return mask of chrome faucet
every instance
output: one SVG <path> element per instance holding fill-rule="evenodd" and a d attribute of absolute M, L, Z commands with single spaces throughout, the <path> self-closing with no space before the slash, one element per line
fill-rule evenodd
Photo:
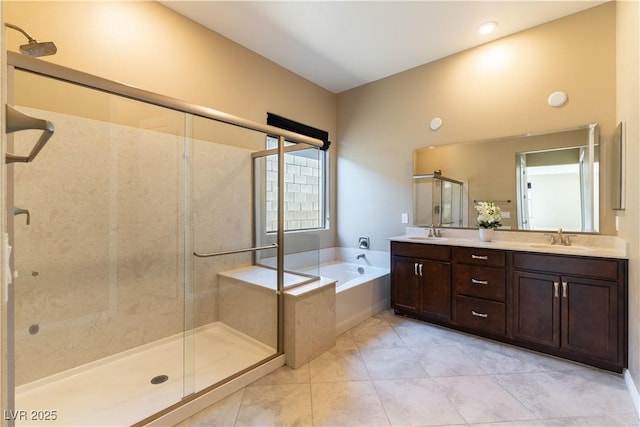
<path fill-rule="evenodd" d="M 358 259 L 356 260 L 364 258 L 367 256 L 363 253 L 358 255 L 357 255 L 356 259 Z"/>
<path fill-rule="evenodd" d="M 432 224 L 430 228 L 429 229 L 428 237 L 441 237 L 441 235 L 440 231 L 437 227 L 436 225 Z"/>

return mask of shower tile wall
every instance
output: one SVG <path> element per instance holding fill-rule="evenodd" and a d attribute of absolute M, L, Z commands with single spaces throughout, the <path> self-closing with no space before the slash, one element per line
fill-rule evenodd
<path fill-rule="evenodd" d="M 20 276 L 15 280 L 16 334 L 16 380 L 19 385 L 183 331 L 185 320 L 197 326 L 218 320 L 217 293 L 217 271 L 251 263 L 246 255 L 194 261 L 194 280 L 186 299 L 187 316 L 185 318 L 184 267 L 184 195 L 185 177 L 183 163 L 184 138 L 165 133 L 123 126 L 22 107 L 23 112 L 54 122 L 56 134 L 33 163 L 15 165 L 15 206 L 30 210 L 31 225 L 26 225 L 24 216 L 15 217 L 15 267 Z M 198 141 L 192 144 L 190 184 L 192 188 L 194 247 L 203 252 L 251 245 L 251 151 L 220 144 Z M 31 146 L 34 134 L 16 133 L 16 151 Z M 38 334 L 28 332 L 31 325 L 39 325 Z"/>

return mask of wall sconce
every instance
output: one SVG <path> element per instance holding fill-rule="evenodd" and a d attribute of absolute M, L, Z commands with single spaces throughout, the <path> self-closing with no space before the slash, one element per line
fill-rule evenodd
<path fill-rule="evenodd" d="M 443 123 L 442 119 L 440 117 L 436 117 L 431 120 L 429 127 L 432 130 L 430 131 L 435 131 L 439 130 Z"/>
<path fill-rule="evenodd" d="M 554 108 L 558 108 L 563 106 L 567 103 L 568 99 L 568 95 L 564 92 L 562 91 L 558 91 L 550 94 L 547 101 L 548 105 Z"/>

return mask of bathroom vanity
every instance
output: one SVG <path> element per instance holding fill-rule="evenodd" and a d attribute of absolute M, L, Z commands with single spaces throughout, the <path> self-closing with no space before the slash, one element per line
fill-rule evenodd
<path fill-rule="evenodd" d="M 581 248 L 562 247 L 498 241 L 483 243 L 473 239 L 435 239 L 403 236 L 391 239 L 391 305 L 396 313 L 515 345 L 617 372 L 627 366 L 627 273 L 628 261 L 615 250 L 585 251 Z"/>

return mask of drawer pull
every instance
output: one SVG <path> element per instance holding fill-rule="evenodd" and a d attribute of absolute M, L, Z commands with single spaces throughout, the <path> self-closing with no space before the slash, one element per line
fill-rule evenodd
<path fill-rule="evenodd" d="M 568 283 L 564 281 L 562 283 L 562 296 L 563 298 L 567 298 L 567 291 Z"/>
<path fill-rule="evenodd" d="M 488 314 L 486 313 L 480 313 L 473 310 L 471 312 L 473 316 L 484 318 L 488 318 Z"/>
<path fill-rule="evenodd" d="M 472 254 L 471 257 L 473 259 L 484 260 L 488 260 L 488 256 L 484 255 L 478 255 Z"/>
<path fill-rule="evenodd" d="M 473 284 L 484 285 L 488 285 L 489 282 L 485 280 L 479 280 L 472 278 L 471 277 L 471 281 Z"/>
<path fill-rule="evenodd" d="M 423 264 L 420 264 L 419 267 L 419 276 L 422 277 L 423 277 Z"/>
<path fill-rule="evenodd" d="M 559 297 L 558 288 L 559 290 L 559 283 L 556 281 L 553 282 L 554 288 L 554 297 L 557 298 Z"/>

